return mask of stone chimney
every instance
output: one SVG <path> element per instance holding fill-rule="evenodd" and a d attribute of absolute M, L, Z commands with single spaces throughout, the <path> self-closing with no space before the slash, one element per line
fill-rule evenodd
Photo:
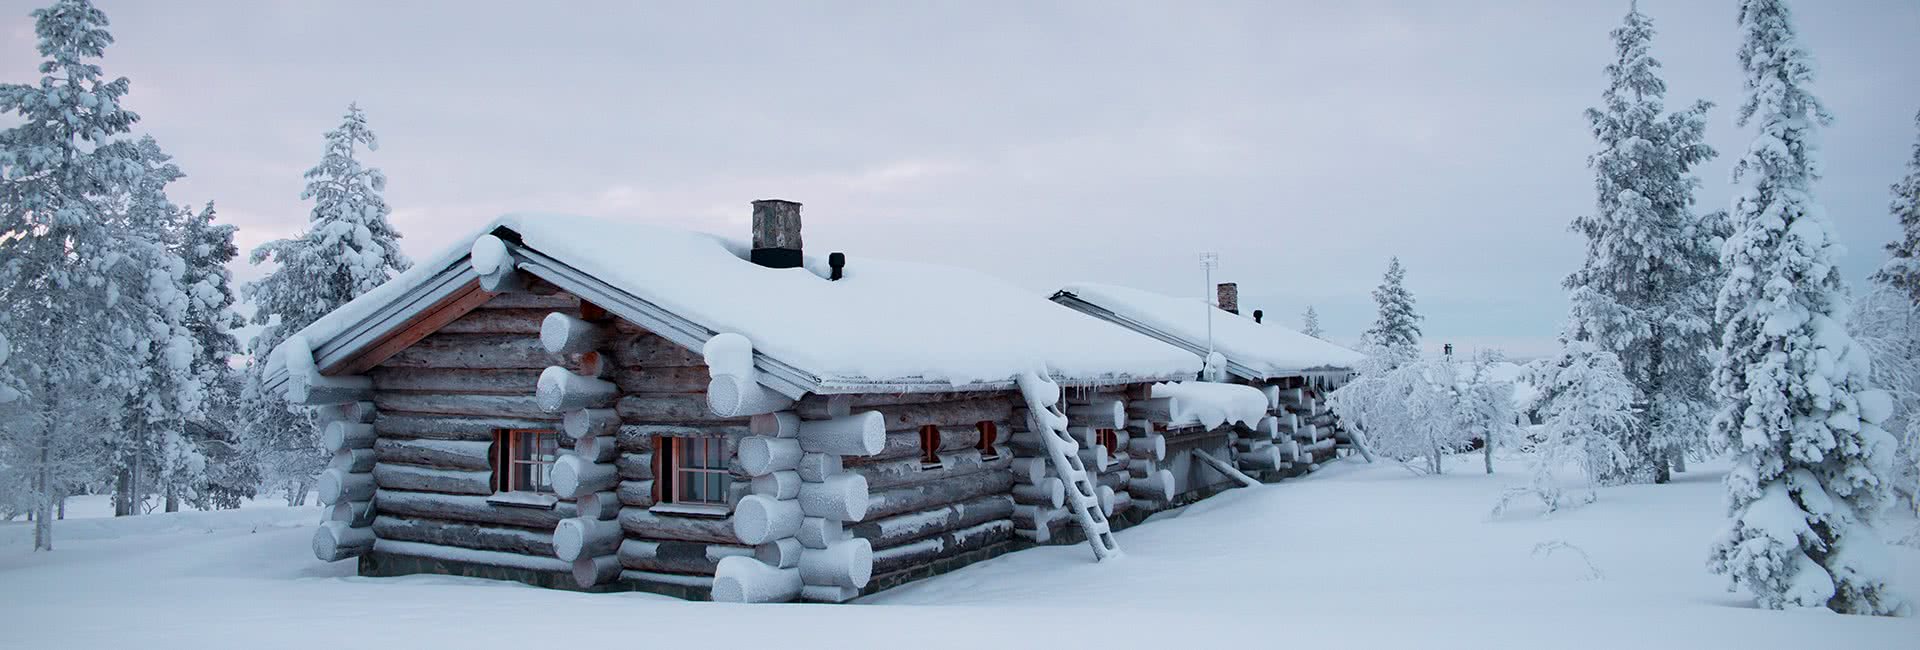
<path fill-rule="evenodd" d="M 752 238 L 750 258 L 753 263 L 771 268 L 791 268 L 803 266 L 803 248 L 801 234 L 801 203 L 777 199 L 765 199 L 752 201 Z"/>
<path fill-rule="evenodd" d="M 1217 285 L 1217 307 L 1230 313 L 1239 314 L 1238 303 L 1237 283 L 1221 283 Z"/>

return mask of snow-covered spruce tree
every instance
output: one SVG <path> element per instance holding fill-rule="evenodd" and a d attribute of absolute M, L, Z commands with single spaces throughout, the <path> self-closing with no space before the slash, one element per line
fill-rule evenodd
<path fill-rule="evenodd" d="M 389 208 L 381 197 L 387 179 L 378 169 L 366 167 L 356 157 L 357 148 L 377 149 L 377 141 L 358 105 L 351 105 L 341 125 L 325 135 L 326 146 L 321 162 L 306 173 L 307 184 L 301 198 L 314 200 L 308 230 L 298 237 L 264 243 L 249 256 L 253 264 L 276 263 L 279 267 L 263 279 L 245 286 L 244 293 L 258 306 L 252 322 L 263 327 L 250 345 L 251 360 L 242 397 L 248 446 L 260 458 L 267 481 L 288 488 L 290 501 L 298 505 L 325 460 L 308 413 L 290 406 L 260 385 L 270 352 L 285 339 L 332 310 L 379 285 L 411 265 L 398 246 L 400 235 L 388 221 Z"/>
<path fill-rule="evenodd" d="M 251 457 L 234 450 L 231 430 L 239 412 L 240 378 L 230 363 L 242 350 L 234 332 L 245 323 L 234 309 L 235 295 L 227 265 L 239 254 L 234 241 L 236 226 L 216 223 L 216 212 L 211 201 L 198 212 L 184 211 L 181 216 L 182 228 L 178 251 L 186 266 L 184 281 L 190 298 L 186 324 L 196 343 L 193 371 L 208 393 L 201 426 L 188 427 L 188 440 L 204 457 L 205 474 L 199 482 L 168 492 L 168 511 L 174 510 L 176 497 L 187 497 L 197 509 L 238 507 L 239 498 L 253 496 L 259 477 Z"/>
<path fill-rule="evenodd" d="M 1324 333 L 1319 322 L 1319 318 L 1314 307 L 1310 305 L 1302 315 L 1302 333 L 1315 338 L 1324 338 Z"/>
<path fill-rule="evenodd" d="M 1405 270 L 1397 257 L 1393 256 L 1378 288 L 1372 294 L 1377 306 L 1376 322 L 1364 334 L 1365 343 L 1382 348 L 1403 348 L 1418 351 L 1421 332 L 1418 324 L 1422 317 L 1414 311 L 1414 296 L 1404 286 Z"/>
<path fill-rule="evenodd" d="M 1458 425 L 1468 436 L 1482 441 L 1485 473 L 1493 474 L 1493 454 L 1496 447 L 1509 444 L 1518 438 L 1517 412 L 1514 403 L 1514 386 L 1512 382 L 1499 380 L 1492 375 L 1493 366 L 1504 361 L 1504 355 L 1497 351 L 1483 351 L 1470 360 L 1457 388 L 1458 397 L 1457 414 Z"/>
<path fill-rule="evenodd" d="M 128 189 L 117 217 L 130 263 L 118 265 L 110 281 L 121 288 L 120 300 L 130 316 L 139 319 L 131 355 L 137 367 L 119 413 L 117 433 L 107 438 L 116 484 L 115 515 L 144 514 L 140 507 L 156 487 L 194 480 L 204 463 L 197 461 L 198 450 L 187 449 L 183 434 L 188 420 L 202 416 L 206 387 L 194 370 L 196 340 L 189 328 L 190 295 L 185 282 L 186 264 L 176 252 L 182 228 L 179 209 L 167 200 L 165 188 L 183 175 L 154 140 L 146 136 L 135 143 L 116 143 L 108 147 L 129 147 L 142 167 L 138 178 Z"/>
<path fill-rule="evenodd" d="M 1579 326 L 1595 343 L 1618 356 L 1630 381 L 1639 386 L 1646 400 L 1634 426 L 1622 430 L 1621 445 L 1634 460 L 1624 475 L 1608 477 L 1608 482 L 1666 482 L 1671 463 L 1683 463 L 1687 452 L 1704 449 L 1711 408 L 1709 351 L 1713 346 L 1712 297 L 1719 279 L 1717 244 L 1711 223 L 1693 214 L 1693 194 L 1699 183 L 1690 170 L 1716 153 L 1702 141 L 1708 102 L 1697 102 L 1685 110 L 1667 113 L 1663 100 L 1667 89 L 1649 49 L 1654 32 L 1651 19 L 1634 8 L 1612 33 L 1617 57 L 1606 69 L 1609 81 L 1601 106 L 1585 113 L 1600 149 L 1588 159 L 1595 172 L 1596 212 L 1573 220 L 1570 228 L 1588 240 L 1584 264 L 1565 281 L 1568 289 L 1584 294 L 1585 307 L 1575 311 Z"/>
<path fill-rule="evenodd" d="M 1891 563 L 1873 523 L 1889 500 L 1895 440 L 1877 425 L 1888 417 L 1892 402 L 1885 392 L 1870 389 L 1870 360 L 1846 332 L 1847 290 L 1837 265 L 1837 242 L 1812 189 L 1820 174 L 1817 128 L 1832 119 L 1809 89 L 1815 66 L 1798 39 L 1787 6 L 1780 0 L 1743 0 L 1739 14 L 1743 41 L 1739 51 L 1748 97 L 1739 110 L 1740 124 L 1757 126 L 1756 137 L 1733 171 L 1739 187 L 1731 210 L 1738 229 L 1723 250 L 1729 274 L 1718 298 L 1718 314 L 1724 323 L 1723 352 L 1713 383 L 1722 405 L 1712 427 L 1736 452 L 1728 477 L 1729 525 L 1712 547 L 1709 566 L 1768 608 L 1825 607 L 1840 613 L 1895 614 L 1907 609 L 1886 583 Z"/>
<path fill-rule="evenodd" d="M 1920 304 L 1920 139 L 1913 146 L 1906 177 L 1892 186 L 1894 197 L 1890 204 L 1890 210 L 1902 226 L 1902 237 L 1897 241 L 1887 245 L 1891 258 L 1875 276 L 1875 280 L 1886 283 L 1905 291 L 1914 303 Z M 1920 113 L 1916 113 L 1916 126 L 1920 128 Z"/>
<path fill-rule="evenodd" d="M 140 373 L 134 345 L 148 339 L 146 303 L 136 298 L 144 286 L 124 282 L 145 244 L 115 217 L 116 200 L 138 181 L 138 150 L 119 139 L 138 118 L 118 105 L 130 84 L 125 78 L 105 80 L 96 61 L 111 42 L 105 14 L 84 0 L 63 0 L 33 13 L 42 61 L 38 84 L 0 84 L 0 113 L 14 114 L 17 125 L 0 132 L 0 231 L 11 235 L 0 239 L 0 323 L 18 345 L 10 363 L 22 386 L 28 413 L 0 433 L 0 462 L 27 476 L 36 521 L 35 549 L 50 551 L 52 507 L 80 483 L 99 476 L 106 436 Z"/>
<path fill-rule="evenodd" d="M 1585 502 L 1592 502 L 1597 496 L 1592 486 L 1602 477 L 1614 475 L 1632 460 L 1620 445 L 1621 431 L 1634 426 L 1633 404 L 1640 399 L 1636 388 L 1626 376 L 1617 356 L 1588 340 L 1566 339 L 1556 361 L 1543 369 L 1543 389 L 1555 396 L 1544 407 L 1543 437 L 1536 443 L 1529 487 L 1509 492 L 1507 499 L 1522 493 L 1536 496 L 1550 513 L 1566 504 L 1557 472 L 1572 466 L 1585 478 Z"/>

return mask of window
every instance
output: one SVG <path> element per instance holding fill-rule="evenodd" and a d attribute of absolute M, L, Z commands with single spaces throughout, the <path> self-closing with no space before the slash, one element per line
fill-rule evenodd
<path fill-rule="evenodd" d="M 921 463 L 923 469 L 937 468 L 942 466 L 942 462 L 938 455 L 941 442 L 939 428 L 934 425 L 925 425 L 920 428 Z"/>
<path fill-rule="evenodd" d="M 732 480 L 728 470 L 728 457 L 725 438 L 717 436 L 673 437 L 657 436 L 654 445 L 659 464 L 660 477 L 656 482 L 656 503 L 726 508 L 730 505 L 729 490 Z"/>
<path fill-rule="evenodd" d="M 552 493 L 551 469 L 559 454 L 559 434 L 551 430 L 512 429 L 496 431 L 495 436 L 495 456 L 493 464 L 493 484 L 495 492 L 515 492 Z"/>
<path fill-rule="evenodd" d="M 999 457 L 998 451 L 995 446 L 997 442 L 997 424 L 991 421 L 982 421 L 975 424 L 979 434 L 979 441 L 977 447 L 981 454 L 983 460 L 993 460 Z"/>
<path fill-rule="evenodd" d="M 1105 447 L 1110 458 L 1119 458 L 1122 452 L 1119 448 L 1117 432 L 1115 429 L 1107 428 L 1104 428 L 1095 430 L 1095 443 Z"/>

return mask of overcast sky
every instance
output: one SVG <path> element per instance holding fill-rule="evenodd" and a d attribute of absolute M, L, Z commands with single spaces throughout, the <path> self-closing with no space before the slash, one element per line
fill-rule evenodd
<path fill-rule="evenodd" d="M 409 254 L 424 258 L 501 212 L 560 211 L 656 222 L 745 237 L 751 199 L 777 197 L 803 201 L 809 251 L 942 262 L 994 272 L 1041 293 L 1073 280 L 1105 281 L 1195 297 L 1202 291 L 1199 251 L 1221 254 L 1216 279 L 1240 282 L 1243 309 L 1261 308 L 1290 325 L 1313 303 L 1333 338 L 1350 342 L 1373 318 L 1369 294 L 1391 254 L 1405 260 L 1431 345 L 1498 346 L 1520 356 L 1548 351 L 1566 308 L 1559 281 L 1579 263 L 1581 243 L 1565 224 L 1592 209 L 1591 142 L 1581 111 L 1599 100 L 1614 29 L 1628 2 L 884 2 L 544 3 L 508 2 L 160 2 L 101 0 L 116 38 L 103 67 L 133 80 L 127 104 L 189 175 L 172 192 L 176 202 L 217 201 L 222 218 L 239 225 L 242 250 L 302 230 L 310 207 L 298 199 L 302 178 L 350 100 L 366 109 L 383 146 L 364 158 L 390 175 L 387 197 Z M 1896 232 L 1886 205 L 1913 143 L 1920 92 L 1920 3 L 1913 0 L 1798 1 L 1799 31 L 1822 68 L 1817 90 L 1839 121 L 1825 132 L 1828 170 L 1819 192 L 1850 250 L 1845 267 L 1858 286 Z M 1728 170 L 1749 136 L 1732 123 L 1740 95 L 1735 1 L 1642 0 L 1655 22 L 1673 107 L 1700 97 L 1716 102 L 1707 135 L 1722 155 L 1700 169 L 1702 209 L 1728 206 Z M 33 80 L 32 1 L 0 0 L 0 80 Z"/>

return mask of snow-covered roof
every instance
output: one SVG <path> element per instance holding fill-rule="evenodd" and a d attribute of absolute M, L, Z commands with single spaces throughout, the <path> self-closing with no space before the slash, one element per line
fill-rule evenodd
<path fill-rule="evenodd" d="M 1015 374 L 1043 365 L 1049 375 L 1071 384 L 1110 383 L 1192 378 L 1200 369 L 1200 360 L 1187 351 L 1120 330 L 989 275 L 970 270 L 849 255 L 842 280 L 830 281 L 824 256 L 806 256 L 804 268 L 774 269 L 750 263 L 746 244 L 717 236 L 639 223 L 562 215 L 508 214 L 456 242 L 448 250 L 322 318 L 295 335 L 310 340 L 319 368 L 355 352 L 339 340 L 381 337 L 369 320 L 403 321 L 394 304 L 428 304 L 433 294 L 476 279 L 469 257 L 475 241 L 490 233 L 505 241 L 518 267 L 695 351 L 714 334 L 733 331 L 750 339 L 762 376 L 780 380 L 783 392 L 902 392 L 1010 385 Z M 284 365 L 277 350 L 269 367 Z"/>
<path fill-rule="evenodd" d="M 1250 379 L 1264 379 L 1301 374 L 1318 370 L 1350 369 L 1365 356 L 1357 352 L 1273 323 L 1257 323 L 1250 318 L 1217 309 L 1198 299 L 1178 298 L 1136 289 L 1092 283 L 1070 284 L 1054 295 L 1054 301 L 1204 355 L 1208 340 L 1208 309 L 1212 310 L 1212 347 L 1227 358 L 1230 373 Z"/>

